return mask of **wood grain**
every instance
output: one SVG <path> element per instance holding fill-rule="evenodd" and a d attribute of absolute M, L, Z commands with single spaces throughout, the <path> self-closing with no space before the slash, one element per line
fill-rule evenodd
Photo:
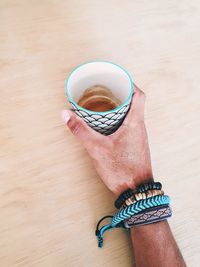
<path fill-rule="evenodd" d="M 192 267 L 199 267 L 200 241 L 200 220 L 199 207 L 200 183 L 200 147 L 199 143 L 200 129 L 200 77 L 199 73 L 200 65 L 200 2 L 196 0 L 171 1 L 148 0 L 124 1 L 114 0 L 106 1 L 88 0 L 82 1 L 26 0 L 1 0 L 0 5 L 0 156 L 0 267 L 49 267 L 132 266 L 132 257 L 128 233 L 118 229 L 107 235 L 104 249 L 99 251 L 94 233 L 95 224 L 100 217 L 113 211 L 113 197 L 98 177 L 84 148 L 65 128 L 60 119 L 60 111 L 67 106 L 65 95 L 65 78 L 76 65 L 88 60 L 103 59 L 122 64 L 133 76 L 135 81 L 145 92 L 147 96 L 146 115 L 155 177 L 163 182 L 165 191 L 172 196 L 174 216 L 170 221 L 174 233 L 188 265 Z"/>

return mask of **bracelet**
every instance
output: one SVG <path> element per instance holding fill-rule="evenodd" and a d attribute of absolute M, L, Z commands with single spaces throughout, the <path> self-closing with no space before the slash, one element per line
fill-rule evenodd
<path fill-rule="evenodd" d="M 150 208 L 147 210 L 141 213 L 135 215 L 129 218 L 124 221 L 124 227 L 127 228 L 131 228 L 135 226 L 140 226 L 157 222 L 164 220 L 172 216 L 172 211 L 169 205 L 164 205 L 158 207 Z"/>
<path fill-rule="evenodd" d="M 133 195 L 125 201 L 125 202 L 122 207 L 125 207 L 137 202 L 138 201 L 142 199 L 145 199 L 153 196 L 160 195 L 164 195 L 164 191 L 160 190 L 148 190 L 148 191 L 140 193 L 137 193 Z"/>
<path fill-rule="evenodd" d="M 131 189 L 129 189 L 122 193 L 116 200 L 114 204 L 116 208 L 120 209 L 126 200 L 132 197 L 136 194 L 141 194 L 140 197 L 138 196 L 138 201 L 139 199 L 143 199 L 142 194 L 144 197 L 144 193 L 149 190 L 161 190 L 162 188 L 162 184 L 159 182 L 153 182 L 144 184 L 138 186 L 135 191 Z"/>
<path fill-rule="evenodd" d="M 169 196 L 163 195 L 159 195 L 150 198 L 138 201 L 136 203 L 129 206 L 124 209 L 118 211 L 113 217 L 112 221 L 112 225 L 114 226 L 124 220 L 140 212 L 149 208 L 167 204 L 167 206 L 170 202 L 170 200 Z"/>
<path fill-rule="evenodd" d="M 159 196 L 154 196 L 147 199 L 137 201 L 137 202 L 125 208 L 118 211 L 112 218 L 110 224 L 103 226 L 99 231 L 98 226 L 95 232 L 96 235 L 98 239 L 98 246 L 101 247 L 103 246 L 103 236 L 104 232 L 110 229 L 112 229 L 118 225 L 123 221 L 140 212 L 149 208 L 164 205 L 169 205 L 170 201 L 170 199 L 168 196 L 164 195 L 157 195 Z M 99 226 L 99 222 L 97 225 Z"/>
<path fill-rule="evenodd" d="M 116 200 L 114 204 L 116 208 L 117 208 L 119 209 L 125 201 L 133 195 L 133 190 L 131 189 L 127 189 L 129 190 L 124 191 Z"/>
<path fill-rule="evenodd" d="M 159 182 L 154 182 L 150 183 L 142 184 L 137 187 L 137 191 L 141 193 L 142 192 L 144 192 L 148 190 L 155 190 L 153 189 L 161 190 L 162 188 L 162 184 Z"/>

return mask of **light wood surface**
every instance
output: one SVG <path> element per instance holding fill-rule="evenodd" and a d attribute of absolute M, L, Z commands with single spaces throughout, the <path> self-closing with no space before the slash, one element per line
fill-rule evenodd
<path fill-rule="evenodd" d="M 60 111 L 66 107 L 65 88 L 65 78 L 77 64 L 90 60 L 101 59 L 108 60 L 121 64 L 133 75 L 135 81 L 147 94 L 146 119 L 149 135 L 155 177 L 163 183 L 165 191 L 172 196 L 174 215 L 170 223 L 181 250 L 189 266 L 198 267 L 200 250 L 200 220 L 199 207 L 200 185 L 200 147 L 199 143 L 200 129 L 200 77 L 199 73 L 200 65 L 200 0 L 167 1 L 127 0 L 123 1 L 71 0 L 64 1 L 44 0 L 0 0 L 0 160 L 0 267 L 96 267 L 131 266 L 133 261 L 128 234 L 120 229 L 114 231 L 107 236 L 103 250 L 98 249 L 94 234 L 95 224 L 100 217 L 113 212 L 113 196 L 105 187 L 96 173 L 86 152 L 82 146 L 69 132 L 64 126 L 60 118 Z"/>

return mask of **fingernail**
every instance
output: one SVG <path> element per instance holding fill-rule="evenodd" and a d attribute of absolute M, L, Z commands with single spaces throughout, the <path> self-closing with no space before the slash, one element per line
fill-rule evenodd
<path fill-rule="evenodd" d="M 61 116 L 65 124 L 67 124 L 70 118 L 70 115 L 68 111 L 67 110 L 63 110 L 61 114 Z"/>

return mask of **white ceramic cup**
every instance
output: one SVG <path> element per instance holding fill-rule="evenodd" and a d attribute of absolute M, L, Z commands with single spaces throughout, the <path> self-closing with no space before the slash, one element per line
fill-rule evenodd
<path fill-rule="evenodd" d="M 110 62 L 104 61 L 94 61 L 80 65 L 73 70 L 67 79 L 66 84 L 66 93 L 68 100 L 72 106 L 72 110 L 79 116 L 91 127 L 95 130 L 105 135 L 109 135 L 118 129 L 126 115 L 129 109 L 134 90 L 134 85 L 130 75 L 125 69 L 118 65 Z M 76 104 L 86 89 L 96 85 L 101 85 L 111 89 L 114 96 L 121 100 L 122 104 L 116 108 L 112 110 L 101 112 L 97 112 L 86 109 Z"/>

